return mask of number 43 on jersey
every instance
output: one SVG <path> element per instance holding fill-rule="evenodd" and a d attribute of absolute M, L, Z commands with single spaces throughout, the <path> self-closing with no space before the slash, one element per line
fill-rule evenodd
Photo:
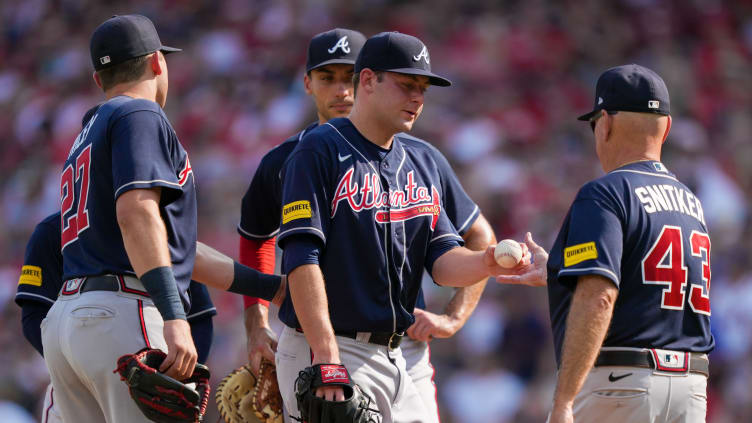
<path fill-rule="evenodd" d="M 666 285 L 663 291 L 661 308 L 673 310 L 683 310 L 689 270 L 685 264 L 685 257 L 682 227 L 666 225 L 642 262 L 643 283 L 653 285 Z M 700 260 L 702 265 L 701 275 L 704 287 L 697 284 L 690 284 L 688 303 L 692 310 L 698 314 L 711 315 L 709 293 L 711 280 L 710 261 L 710 254 L 711 246 L 709 236 L 705 233 L 694 230 L 688 234 L 690 253 L 687 259 Z"/>

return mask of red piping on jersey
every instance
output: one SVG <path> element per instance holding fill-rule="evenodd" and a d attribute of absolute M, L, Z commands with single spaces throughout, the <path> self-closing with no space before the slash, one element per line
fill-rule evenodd
<path fill-rule="evenodd" d="M 50 403 L 45 412 L 44 423 L 47 423 L 49 420 L 49 415 L 50 411 L 54 404 L 54 399 L 53 395 L 54 387 L 50 387 Z"/>
<path fill-rule="evenodd" d="M 138 304 L 139 318 L 142 332 L 145 342 L 147 348 L 151 348 L 145 323 L 143 312 L 143 301 L 141 300 L 137 300 Z"/>
<path fill-rule="evenodd" d="M 274 274 L 275 260 L 275 254 L 276 236 L 265 240 L 251 240 L 241 236 L 240 238 L 239 251 L 240 263 L 258 270 L 263 273 L 270 274 Z M 260 304 L 269 308 L 269 301 L 254 297 L 243 296 L 244 309 L 256 304 Z"/>

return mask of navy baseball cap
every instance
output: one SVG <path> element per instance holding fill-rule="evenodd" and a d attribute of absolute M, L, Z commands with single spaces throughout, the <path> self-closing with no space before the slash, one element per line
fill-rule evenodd
<path fill-rule="evenodd" d="M 578 117 L 579 120 L 588 121 L 601 110 L 652 113 L 664 115 L 669 115 L 670 109 L 670 102 L 667 88 L 662 78 L 652 70 L 636 64 L 629 64 L 608 69 L 600 76 L 597 82 L 593 111 Z"/>
<path fill-rule="evenodd" d="M 306 73 L 314 69 L 331 64 L 347 64 L 354 65 L 357 57 L 361 49 L 366 42 L 366 38 L 362 33 L 353 30 L 338 28 L 318 34 L 311 39 L 308 48 L 306 66 Z"/>
<path fill-rule="evenodd" d="M 158 50 L 164 53 L 178 52 L 182 50 L 162 45 L 154 25 L 150 19 L 144 16 L 132 14 L 134 15 L 115 15 L 97 27 L 91 37 L 90 46 L 91 60 L 96 71 L 127 61 L 131 59 L 149 54 Z"/>
<path fill-rule="evenodd" d="M 430 84 L 440 86 L 450 86 L 452 82 L 447 79 L 431 72 L 430 59 L 427 48 L 419 38 L 397 32 L 383 32 L 368 39 L 362 49 L 355 63 L 355 74 L 367 68 L 377 71 L 386 71 L 414 75 L 423 75 L 428 77 Z"/>

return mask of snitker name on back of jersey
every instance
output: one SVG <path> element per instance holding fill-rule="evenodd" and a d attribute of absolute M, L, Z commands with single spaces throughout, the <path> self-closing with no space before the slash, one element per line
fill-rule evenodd
<path fill-rule="evenodd" d="M 634 191 L 646 212 L 650 214 L 663 211 L 670 212 L 679 212 L 693 217 L 699 221 L 704 225 L 705 223 L 703 210 L 699 199 L 688 190 L 682 187 L 669 184 L 655 184 L 636 187 Z"/>

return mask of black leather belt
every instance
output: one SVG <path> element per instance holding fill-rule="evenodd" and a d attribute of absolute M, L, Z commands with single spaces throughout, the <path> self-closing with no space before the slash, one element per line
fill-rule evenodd
<path fill-rule="evenodd" d="M 80 289 L 80 293 L 92 291 L 111 291 L 116 292 L 120 290 L 120 283 L 116 275 L 102 275 L 100 276 L 87 277 Z"/>
<path fill-rule="evenodd" d="M 399 347 L 404 336 L 404 332 L 400 333 L 394 332 L 371 332 L 367 342 L 388 347 L 390 349 L 395 349 Z M 343 332 L 335 331 L 335 335 L 346 337 L 353 339 L 358 339 L 357 333 L 353 332 Z"/>
<path fill-rule="evenodd" d="M 401 343 L 404 336 L 404 332 L 400 333 L 394 332 L 371 332 L 368 338 L 365 342 L 388 347 L 390 349 L 396 349 Z M 361 340 L 358 336 L 358 332 L 353 332 L 335 331 L 335 335 L 350 338 L 356 340 Z M 299 328 L 294 329 L 302 334 L 303 330 Z"/>
<path fill-rule="evenodd" d="M 688 370 L 678 370 L 659 368 L 656 363 L 652 351 L 612 350 L 601 351 L 595 362 L 595 367 L 610 366 L 639 367 L 671 372 L 685 372 Z M 689 354 L 689 372 L 701 374 L 707 376 L 709 375 L 709 361 L 706 354 L 693 352 Z"/>

